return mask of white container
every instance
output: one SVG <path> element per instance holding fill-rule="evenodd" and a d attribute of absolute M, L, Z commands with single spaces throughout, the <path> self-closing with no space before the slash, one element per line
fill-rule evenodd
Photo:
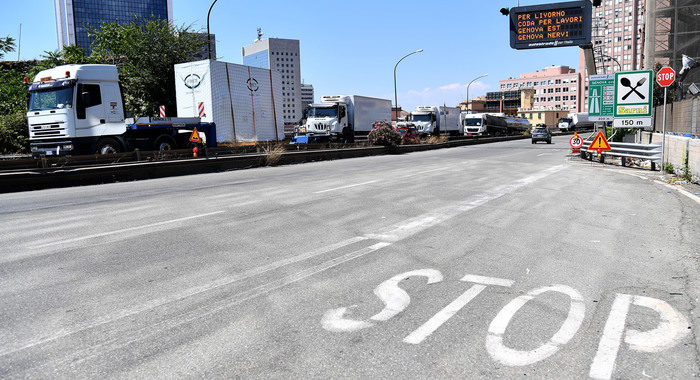
<path fill-rule="evenodd" d="M 176 64 L 175 71 L 177 110 L 179 117 L 201 117 L 203 122 L 215 122 L 216 128 L 217 142 L 236 142 L 275 141 L 284 139 L 284 124 L 282 112 L 282 82 L 280 73 L 266 69 L 210 60 Z"/>

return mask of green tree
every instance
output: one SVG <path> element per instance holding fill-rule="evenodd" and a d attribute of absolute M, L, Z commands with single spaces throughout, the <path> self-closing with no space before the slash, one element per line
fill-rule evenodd
<path fill-rule="evenodd" d="M 98 29 L 91 29 L 90 34 L 94 39 L 91 59 L 101 62 L 115 64 L 118 68 L 124 94 L 126 108 L 138 115 L 158 115 L 158 106 L 163 105 L 171 112 L 176 109 L 175 90 L 174 65 L 188 61 L 206 45 L 205 41 L 192 32 L 189 27 L 172 25 L 169 21 L 152 17 L 141 22 L 135 18 L 132 23 L 124 24 L 114 22 L 102 24 Z"/>
<path fill-rule="evenodd" d="M 3 59 L 5 53 L 11 52 L 15 50 L 15 45 L 14 38 L 8 36 L 4 38 L 0 38 L 0 59 Z"/>

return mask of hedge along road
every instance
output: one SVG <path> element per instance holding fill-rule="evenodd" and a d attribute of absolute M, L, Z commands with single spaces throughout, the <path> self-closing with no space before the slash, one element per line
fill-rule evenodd
<path fill-rule="evenodd" d="M 657 377 L 688 378 L 698 373 L 696 304 L 697 286 L 698 207 L 695 203 L 651 181 L 650 172 L 638 171 L 632 176 L 596 164 L 566 159 L 567 138 L 560 137 L 551 145 L 531 145 L 528 141 L 283 167 L 87 187 L 0 195 L 0 227 L 7 243 L 0 248 L 2 316 L 0 366 L 8 377 L 170 377 L 174 376 L 243 377 L 455 377 L 634 378 Z"/>

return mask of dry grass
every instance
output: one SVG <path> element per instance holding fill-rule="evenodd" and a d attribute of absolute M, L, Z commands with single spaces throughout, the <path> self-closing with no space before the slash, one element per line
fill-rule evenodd
<path fill-rule="evenodd" d="M 272 145 L 262 146 L 262 150 L 265 155 L 265 166 L 275 166 L 280 160 L 282 156 L 286 151 L 286 150 L 282 144 L 275 144 L 277 145 Z"/>
<path fill-rule="evenodd" d="M 448 137 L 446 136 L 430 136 L 420 141 L 424 144 L 434 144 L 446 142 L 448 141 Z"/>

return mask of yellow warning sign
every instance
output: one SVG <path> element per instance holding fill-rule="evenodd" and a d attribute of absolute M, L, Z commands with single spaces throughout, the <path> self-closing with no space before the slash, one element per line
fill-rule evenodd
<path fill-rule="evenodd" d="M 197 127 L 195 127 L 189 139 L 189 141 L 197 143 L 201 143 L 202 141 L 196 128 Z"/>
<path fill-rule="evenodd" d="M 598 151 L 599 154 L 602 151 L 608 151 L 612 150 L 603 132 L 599 131 L 588 149 L 589 150 Z"/>

